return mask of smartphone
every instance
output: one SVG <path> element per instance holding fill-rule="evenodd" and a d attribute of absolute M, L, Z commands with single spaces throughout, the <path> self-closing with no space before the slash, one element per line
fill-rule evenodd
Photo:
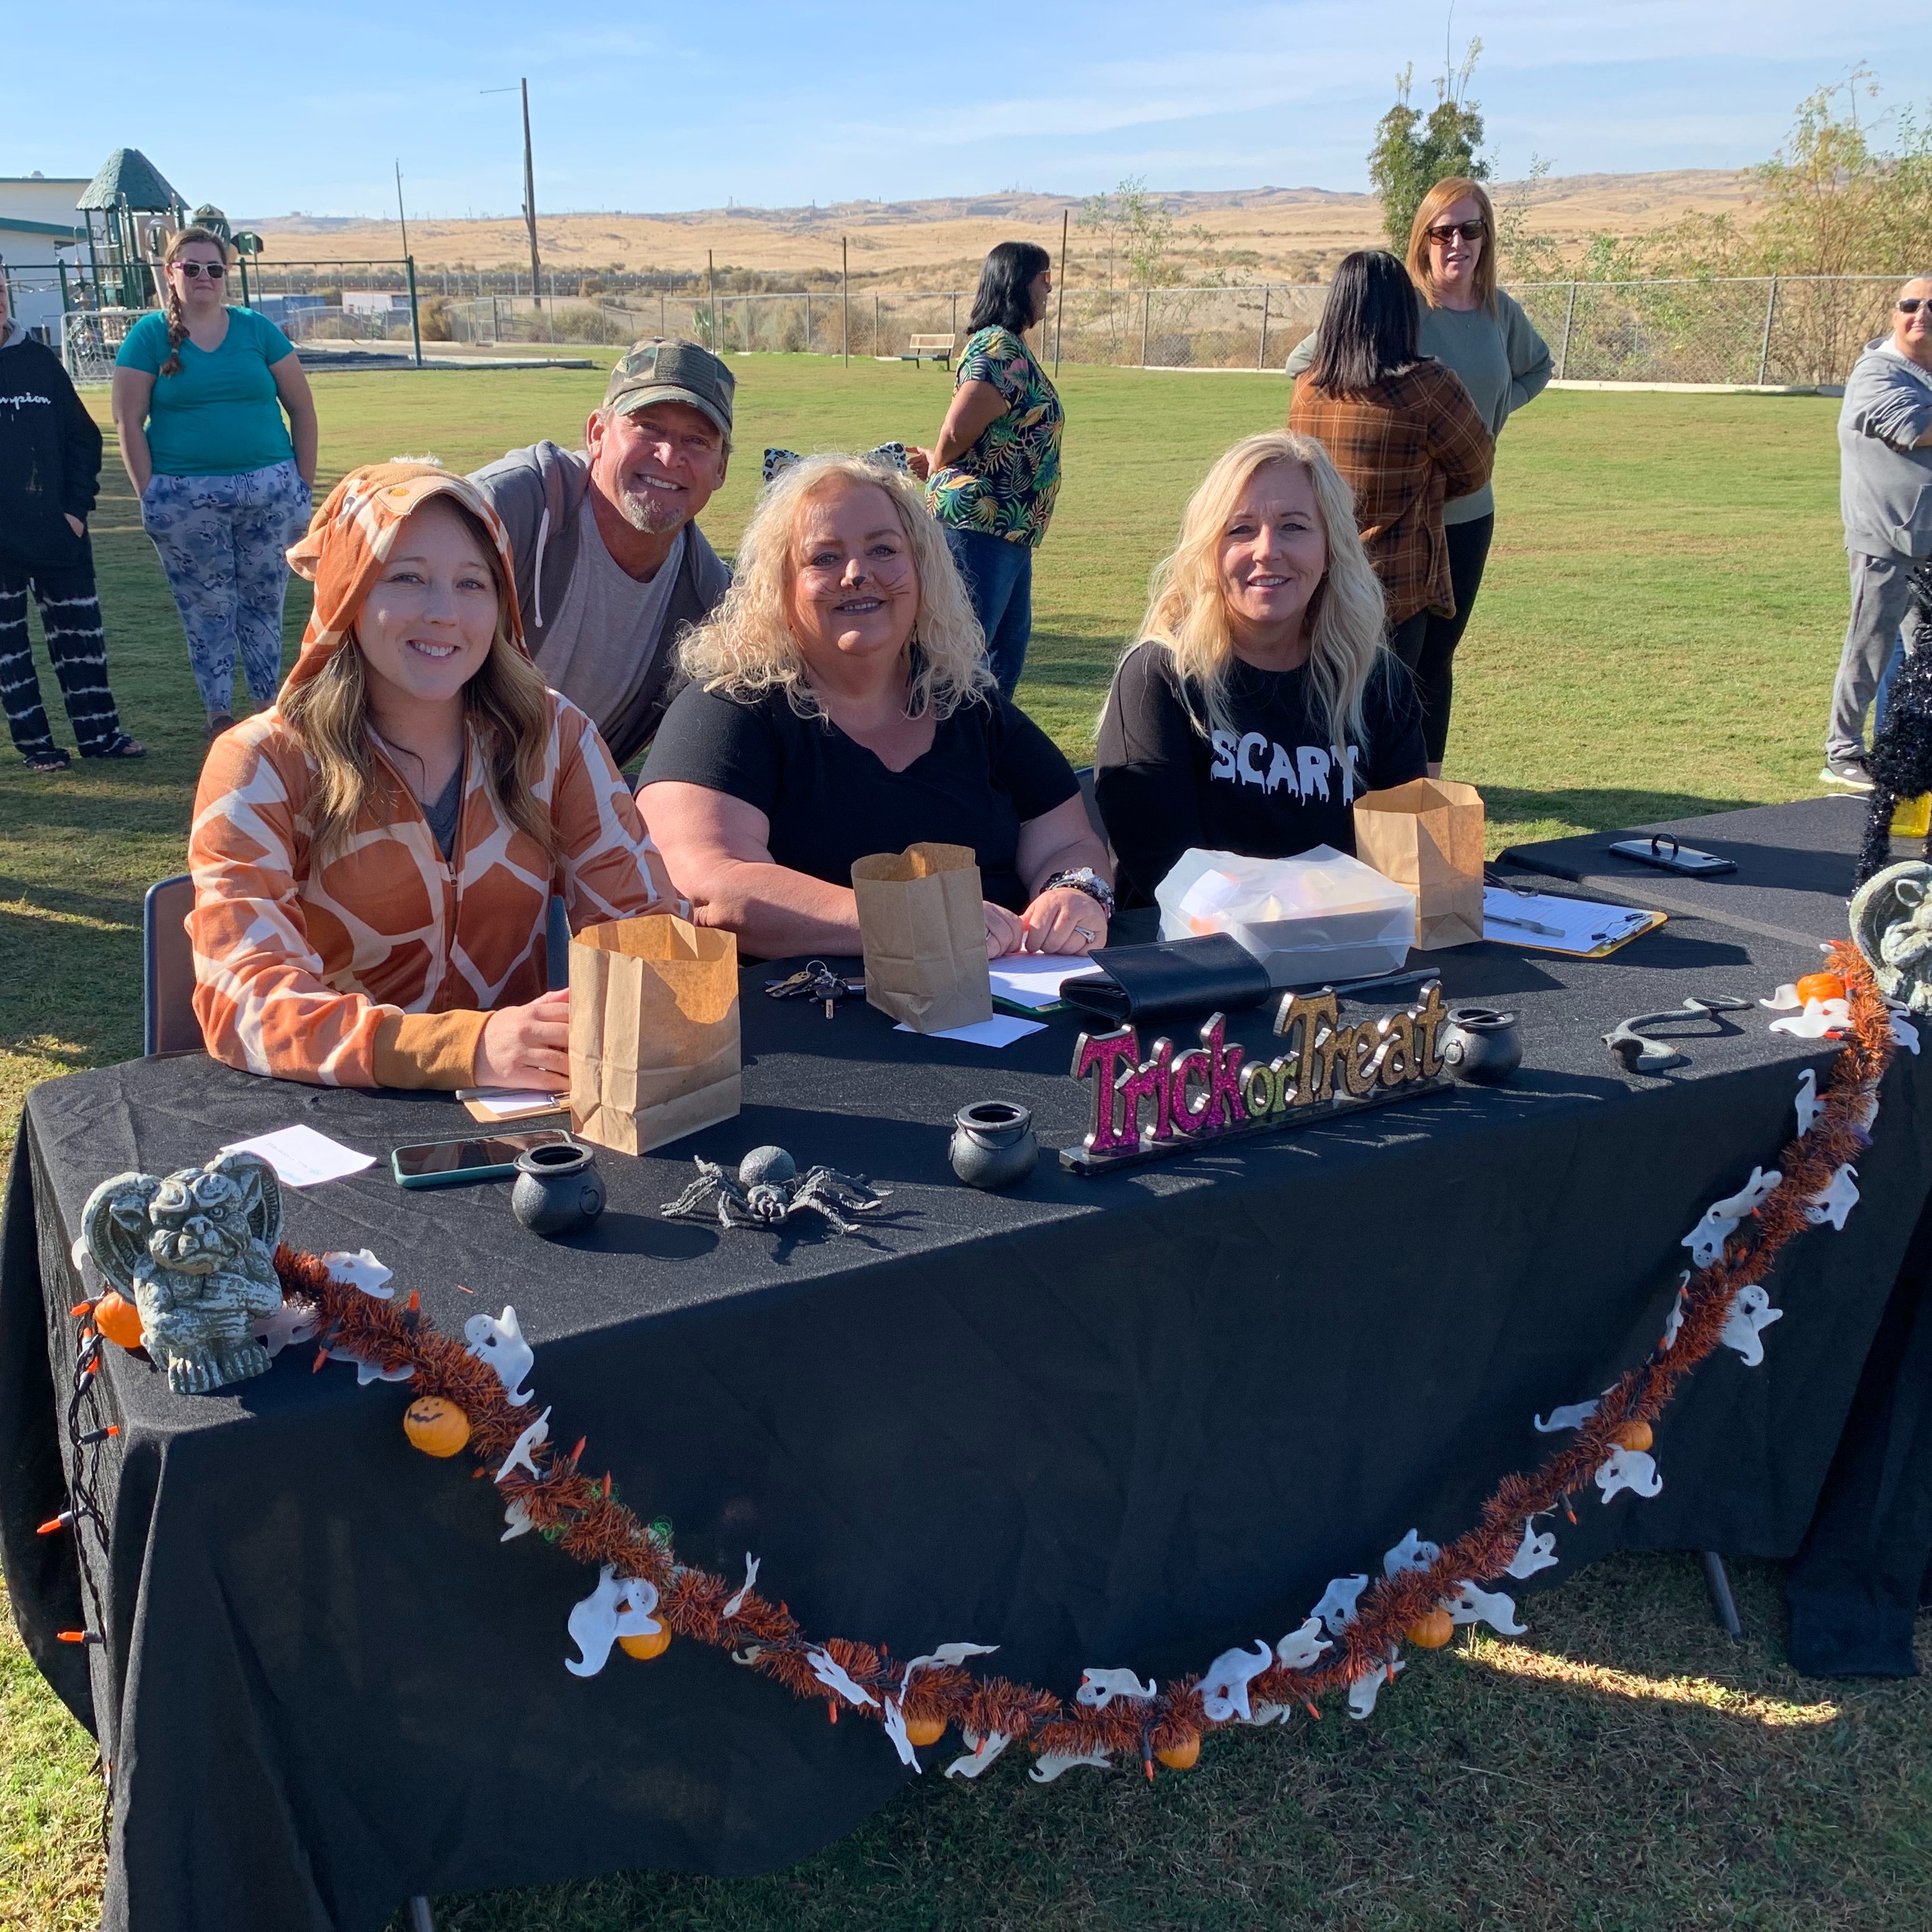
<path fill-rule="evenodd" d="M 1633 860 L 1667 871 L 1690 876 L 1702 876 L 1736 871 L 1735 861 L 1682 844 L 1672 835 L 1661 833 L 1648 839 L 1634 839 L 1612 842 L 1608 850 Z"/>
<path fill-rule="evenodd" d="M 514 1173 L 516 1160 L 522 1154 L 545 1145 L 576 1145 L 568 1132 L 553 1128 L 470 1136 L 458 1139 L 407 1144 L 393 1150 L 391 1158 L 394 1178 L 404 1188 L 428 1188 L 507 1177 Z"/>

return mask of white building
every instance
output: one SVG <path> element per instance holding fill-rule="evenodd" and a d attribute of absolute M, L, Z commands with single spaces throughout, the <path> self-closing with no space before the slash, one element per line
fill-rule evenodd
<path fill-rule="evenodd" d="M 86 220 L 76 206 L 78 196 L 89 185 L 87 178 L 48 178 L 38 173 L 23 177 L 0 177 L 0 257 L 4 257 L 12 310 L 22 323 L 57 346 L 62 309 L 59 279 L 55 266 L 57 248 L 70 266 L 76 261 L 75 248 Z"/>

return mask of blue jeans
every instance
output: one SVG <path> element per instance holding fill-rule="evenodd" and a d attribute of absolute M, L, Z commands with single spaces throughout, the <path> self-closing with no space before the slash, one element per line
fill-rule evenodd
<path fill-rule="evenodd" d="M 949 524 L 942 526 L 986 640 L 987 656 L 1002 695 L 1010 699 L 1022 674 L 1030 632 L 1031 546 Z"/>
<path fill-rule="evenodd" d="M 184 624 L 190 664 L 209 717 L 230 712 L 234 666 L 238 647 L 247 683 L 259 709 L 272 705 L 280 683 L 284 609 L 290 572 L 285 551 L 305 530 L 311 508 L 310 492 L 291 460 L 250 472 L 197 476 L 153 476 L 142 500 L 142 526 L 156 544 Z"/>

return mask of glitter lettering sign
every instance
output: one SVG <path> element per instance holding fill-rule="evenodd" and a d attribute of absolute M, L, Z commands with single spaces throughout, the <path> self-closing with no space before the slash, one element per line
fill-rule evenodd
<path fill-rule="evenodd" d="M 1063 1166 L 1089 1174 L 1197 1150 L 1203 1143 L 1290 1129 L 1442 1090 L 1450 1086 L 1436 1042 L 1448 1016 L 1438 982 L 1430 982 L 1409 1007 L 1342 1024 L 1335 993 L 1285 994 L 1274 1026 L 1286 1050 L 1271 1060 L 1246 1060 L 1243 1046 L 1226 1042 L 1225 1016 L 1215 1013 L 1200 1030 L 1200 1045 L 1180 1052 L 1163 1036 L 1144 1060 L 1136 1030 L 1130 1024 L 1108 1034 L 1079 1035 L 1071 1070 L 1074 1078 L 1091 1081 L 1090 1129 L 1080 1145 L 1062 1150 Z"/>

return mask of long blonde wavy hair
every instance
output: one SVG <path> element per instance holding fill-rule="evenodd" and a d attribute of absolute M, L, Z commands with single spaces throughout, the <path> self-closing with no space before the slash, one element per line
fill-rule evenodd
<path fill-rule="evenodd" d="M 550 813 L 538 792 L 548 758 L 549 717 L 546 681 L 512 634 L 510 596 L 494 547 L 478 519 L 460 503 L 446 497 L 433 497 L 412 514 L 440 505 L 459 518 L 489 566 L 498 599 L 496 622 L 488 656 L 463 689 L 466 722 L 475 727 L 484 755 L 483 782 L 494 802 L 510 820 L 554 857 L 556 839 Z M 278 703 L 282 718 L 300 737 L 317 769 L 318 781 L 310 807 L 314 846 L 325 857 L 344 847 L 366 804 L 393 805 L 394 781 L 377 748 L 369 719 L 366 662 L 352 628 L 314 675 L 286 690 Z"/>
<path fill-rule="evenodd" d="M 1237 659 L 1220 580 L 1220 549 L 1228 522 L 1254 477 L 1272 464 L 1292 463 L 1310 476 L 1327 547 L 1327 568 L 1304 616 L 1311 646 L 1307 668 L 1313 711 L 1334 743 L 1363 728 L 1362 694 L 1384 652 L 1385 612 L 1383 592 L 1355 527 L 1352 493 L 1319 442 L 1291 430 L 1277 430 L 1245 437 L 1216 460 L 1188 501 L 1177 547 L 1153 572 L 1150 601 L 1133 644 L 1150 639 L 1170 651 L 1192 722 L 1202 734 L 1228 724 L 1228 682 Z"/>
<path fill-rule="evenodd" d="M 794 542 L 800 516 L 810 501 L 841 484 L 877 487 L 891 500 L 908 543 L 920 586 L 918 611 L 910 641 L 908 716 L 946 718 L 963 704 L 984 700 L 994 680 L 986 664 L 984 638 L 942 530 L 926 508 L 922 490 L 908 476 L 870 459 L 842 453 L 810 457 L 782 472 L 765 492 L 745 532 L 734 562 L 734 580 L 717 610 L 684 638 L 680 658 L 686 672 L 706 689 L 748 700 L 778 688 L 800 716 L 821 713 L 802 652 L 790 628 L 786 606 L 793 574 Z"/>

